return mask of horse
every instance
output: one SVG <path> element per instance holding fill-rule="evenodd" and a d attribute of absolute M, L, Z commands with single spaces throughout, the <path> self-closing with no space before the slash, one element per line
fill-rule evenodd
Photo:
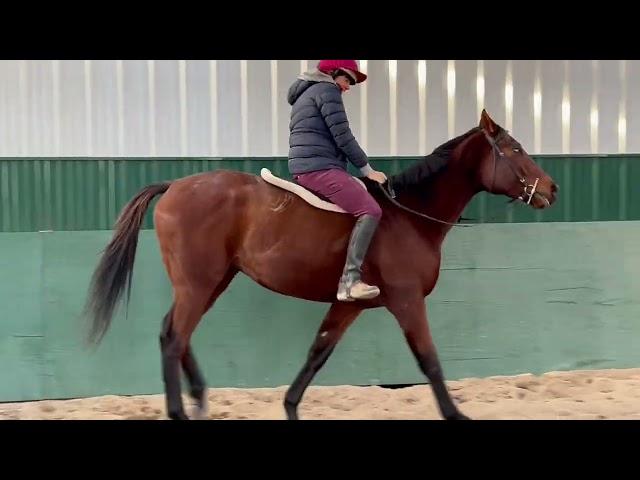
<path fill-rule="evenodd" d="M 152 199 L 161 194 L 152 215 L 164 265 L 173 288 L 173 302 L 163 320 L 160 335 L 161 362 L 167 416 L 176 420 L 187 420 L 181 396 L 181 368 L 188 380 L 189 394 L 195 401 L 197 418 L 207 418 L 206 383 L 189 342 L 201 318 L 214 304 L 239 271 L 266 289 L 291 297 L 330 304 L 302 368 L 286 392 L 283 405 L 287 420 L 298 419 L 298 407 L 308 386 L 329 357 L 347 329 L 364 310 L 384 307 L 394 316 L 419 367 L 431 385 L 441 416 L 446 420 L 469 419 L 457 407 L 449 394 L 427 318 L 426 297 L 433 291 L 439 277 L 442 244 L 448 232 L 459 223 L 461 213 L 474 196 L 482 191 L 519 201 L 535 209 L 546 209 L 555 202 L 559 186 L 540 168 L 515 139 L 483 110 L 478 126 L 448 142 L 406 170 L 390 177 L 385 185 L 362 179 L 384 212 L 362 268 L 364 281 L 380 287 L 381 293 L 376 299 L 337 302 L 336 291 L 355 217 L 314 207 L 297 195 L 269 183 L 257 175 L 237 171 L 217 170 L 145 186 L 123 207 L 114 227 L 114 232 L 91 278 L 85 310 L 90 322 L 89 340 L 97 345 L 108 331 L 115 309 L 126 290 L 128 303 L 139 230 Z"/>

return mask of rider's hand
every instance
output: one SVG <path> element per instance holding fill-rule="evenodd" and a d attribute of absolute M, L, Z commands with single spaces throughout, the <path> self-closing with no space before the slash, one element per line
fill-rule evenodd
<path fill-rule="evenodd" d="M 382 172 L 373 170 L 373 171 L 366 175 L 368 176 L 366 177 L 377 182 L 381 184 L 384 184 L 387 180 L 387 179 L 386 175 Z"/>

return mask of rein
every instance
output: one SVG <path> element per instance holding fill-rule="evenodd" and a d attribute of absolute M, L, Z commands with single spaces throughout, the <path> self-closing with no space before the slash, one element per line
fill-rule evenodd
<path fill-rule="evenodd" d="M 519 181 L 523 186 L 523 194 L 516 198 L 511 199 L 507 204 L 511 204 L 517 200 L 529 205 L 536 192 L 539 179 L 538 177 L 533 184 L 527 184 L 526 179 L 515 171 L 509 159 L 499 147 L 496 140 L 491 137 L 483 130 L 486 139 L 491 146 L 494 159 L 494 173 L 493 182 L 495 182 L 496 168 L 497 162 L 499 157 L 503 158 L 507 160 L 507 164 Z M 401 204 L 395 200 L 395 194 L 390 178 L 386 183 L 388 190 L 381 184 L 378 185 L 388 200 L 393 204 L 399 208 L 422 218 L 442 224 L 455 227 L 470 227 L 476 224 L 471 224 L 451 223 L 416 211 Z M 526 203 L 524 196 L 528 197 Z M 464 219 L 468 221 L 473 219 Z M 490 216 L 489 220 L 493 219 Z"/>
<path fill-rule="evenodd" d="M 395 193 L 391 184 L 389 179 L 386 184 L 390 190 L 388 192 L 383 185 L 379 184 L 378 185 L 382 191 L 389 201 L 399 208 L 420 217 L 439 223 L 451 226 L 460 227 L 471 227 L 475 225 L 471 224 L 467 224 L 453 223 L 438 219 L 422 213 L 416 211 L 405 206 L 401 204 L 395 200 Z"/>

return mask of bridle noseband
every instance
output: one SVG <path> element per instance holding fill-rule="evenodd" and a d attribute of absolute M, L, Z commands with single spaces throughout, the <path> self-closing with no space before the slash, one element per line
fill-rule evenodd
<path fill-rule="evenodd" d="M 536 178 L 534 184 L 528 184 L 525 176 L 518 174 L 508 156 L 501 150 L 498 144 L 508 132 L 506 130 L 502 130 L 496 139 L 492 138 L 483 128 L 482 130 L 484 135 L 491 147 L 494 159 L 494 170 L 491 189 L 490 193 L 493 193 L 493 189 L 495 182 L 498 158 L 503 158 L 507 160 L 507 164 L 518 180 L 523 186 L 523 191 L 522 195 L 512 199 L 509 203 L 519 200 L 529 205 L 537 189 L 539 178 Z M 441 224 L 458 227 L 470 227 L 475 224 L 467 224 L 453 223 L 438 219 L 411 209 L 399 203 L 395 199 L 395 194 L 390 178 L 386 183 L 388 190 L 382 185 L 378 184 L 385 195 L 393 204 L 400 208 L 413 214 Z"/>

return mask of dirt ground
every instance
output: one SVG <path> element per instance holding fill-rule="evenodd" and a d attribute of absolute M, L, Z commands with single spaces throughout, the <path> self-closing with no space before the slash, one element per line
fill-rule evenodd
<path fill-rule="evenodd" d="M 634 369 L 552 372 L 540 376 L 526 375 L 507 377 L 474 378 L 448 382 L 448 386 L 461 411 L 473 419 L 640 419 L 640 369 Z M 429 385 L 398 389 L 346 386 L 330 387 L 312 387 L 307 390 L 300 407 L 300 419 L 440 419 Z M 0 419 L 165 419 L 164 397 L 159 395 L 145 396 L 108 396 L 81 399 L 0 404 Z M 209 419 L 284 419 L 283 399 L 287 386 L 277 388 L 247 389 L 209 389 Z M 191 402 L 185 396 L 185 404 L 190 408 Z"/>

